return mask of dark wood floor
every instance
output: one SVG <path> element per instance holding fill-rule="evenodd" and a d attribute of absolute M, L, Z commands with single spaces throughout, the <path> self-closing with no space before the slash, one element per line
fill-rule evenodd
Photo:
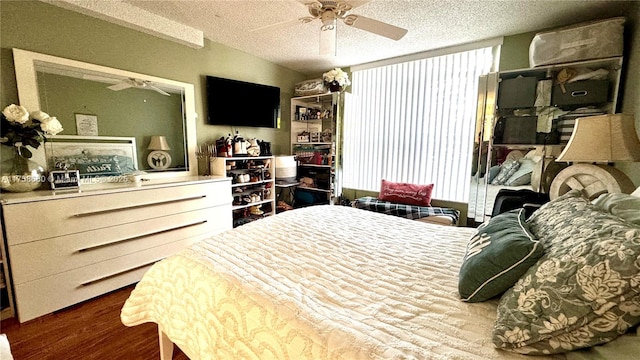
<path fill-rule="evenodd" d="M 133 327 L 125 327 L 120 320 L 120 310 L 134 286 L 130 286 L 57 312 L 20 324 L 16 319 L 5 319 L 0 324 L 0 333 L 5 333 L 9 341 L 14 359 L 20 360 L 101 359 L 152 360 L 159 359 L 157 328 L 154 324 L 144 324 Z M 173 360 L 189 360 L 176 346 L 173 355 Z"/>

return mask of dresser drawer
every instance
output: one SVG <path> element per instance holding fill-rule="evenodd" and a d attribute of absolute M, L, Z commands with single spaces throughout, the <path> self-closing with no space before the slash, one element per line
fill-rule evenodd
<path fill-rule="evenodd" d="M 18 299 L 17 304 L 17 312 L 21 323 L 29 320 L 128 285 L 137 282 L 153 263 L 163 258 L 168 254 L 173 254 L 198 240 L 200 238 L 189 238 L 176 242 L 130 254 L 117 258 L 32 281 L 15 285 L 15 294 Z"/>
<path fill-rule="evenodd" d="M 135 223 L 131 223 L 53 238 L 15 245 L 9 247 L 12 260 L 13 280 L 15 284 L 19 284 L 96 263 L 165 244 L 185 239 L 198 237 L 203 238 L 230 228 L 231 218 L 229 208 L 225 206 L 209 208 L 155 218 Z"/>
<path fill-rule="evenodd" d="M 168 187 L 107 194 L 91 195 L 69 198 L 13 204 L 3 207 L 7 241 L 10 246 L 42 239 L 55 237 L 136 222 L 230 203 L 229 182 L 212 182 Z M 34 219 L 40 219 L 35 227 Z"/>

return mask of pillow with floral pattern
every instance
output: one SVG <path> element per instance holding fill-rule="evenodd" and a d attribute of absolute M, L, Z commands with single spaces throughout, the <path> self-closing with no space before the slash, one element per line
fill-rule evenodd
<path fill-rule="evenodd" d="M 610 213 L 596 209 L 590 202 L 574 190 L 544 205 L 528 219 L 531 232 L 538 238 L 545 249 L 545 254 L 500 298 L 497 317 L 492 336 L 495 346 L 518 353 L 542 355 L 566 352 L 609 342 L 640 323 L 640 226 L 626 221 Z"/>

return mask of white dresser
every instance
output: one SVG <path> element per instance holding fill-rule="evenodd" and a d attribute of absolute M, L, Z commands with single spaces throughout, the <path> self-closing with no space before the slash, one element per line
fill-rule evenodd
<path fill-rule="evenodd" d="M 232 227 L 231 210 L 231 184 L 229 178 L 196 177 L 187 179 L 148 182 L 141 185 L 116 185 L 112 188 L 71 193 L 55 193 L 51 191 L 38 191 L 27 194 L 1 194 L 2 216 L 10 273 L 18 319 L 23 322 L 136 282 L 153 263 L 199 240 Z"/>

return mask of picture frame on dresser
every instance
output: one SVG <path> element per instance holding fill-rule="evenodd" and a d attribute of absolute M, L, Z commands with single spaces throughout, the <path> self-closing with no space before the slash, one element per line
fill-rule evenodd
<path fill-rule="evenodd" d="M 45 155 L 48 168 L 54 170 L 78 170 L 81 182 L 89 182 L 98 180 L 102 182 L 117 182 L 126 181 L 123 176 L 138 170 L 138 164 L 136 152 L 136 137 L 77 136 L 68 135 L 64 136 L 56 136 L 49 138 L 45 145 Z"/>

